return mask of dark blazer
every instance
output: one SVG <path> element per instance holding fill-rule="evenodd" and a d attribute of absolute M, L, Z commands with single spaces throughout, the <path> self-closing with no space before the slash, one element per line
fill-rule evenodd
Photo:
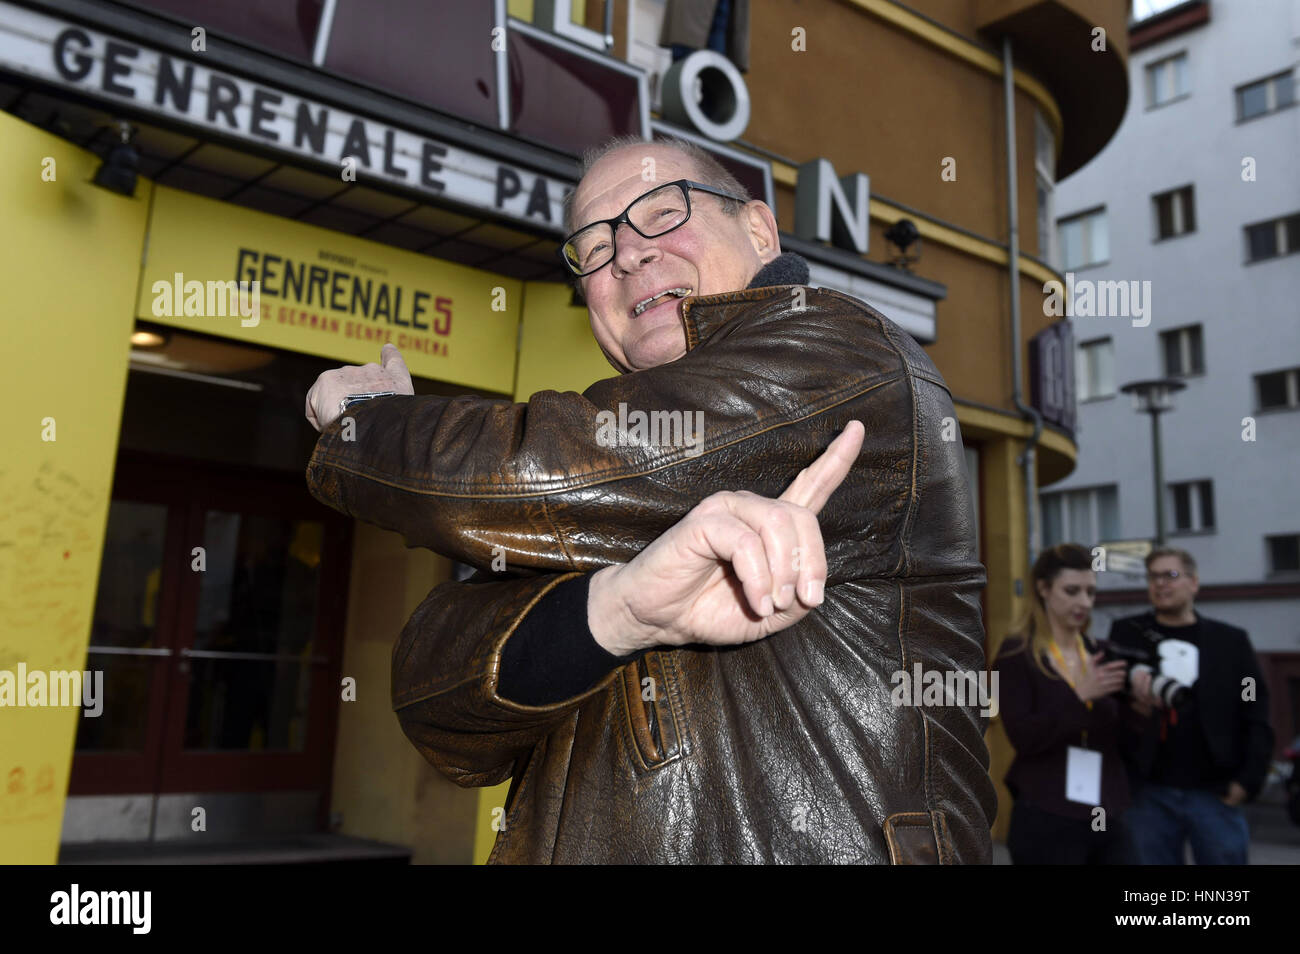
<path fill-rule="evenodd" d="M 1195 692 L 1209 750 L 1217 766 L 1244 787 L 1251 801 L 1257 796 L 1267 775 L 1274 745 L 1274 733 L 1269 721 L 1269 693 L 1245 630 L 1195 614 L 1200 624 L 1199 674 Z M 1155 614 L 1149 612 L 1117 620 L 1111 626 L 1110 641 L 1144 647 L 1165 638 L 1154 632 Z M 1139 778 L 1149 778 L 1159 747 L 1159 718 L 1147 718 L 1139 744 L 1131 752 L 1132 767 Z M 1254 679 L 1255 699 L 1243 700 L 1243 679 Z"/>
<path fill-rule="evenodd" d="M 1093 807 L 1064 798 L 1068 747 L 1081 745 L 1082 733 L 1087 731 L 1087 748 L 1103 753 L 1101 805 L 1112 819 L 1123 813 L 1130 801 L 1123 748 L 1133 740 L 1137 731 L 1136 715 L 1127 702 L 1111 697 L 1094 700 L 1090 710 L 1063 679 L 1046 676 L 1034 663 L 1028 650 L 1015 651 L 1021 643 L 1015 636 L 1004 642 L 995 663 L 999 673 L 998 693 L 1000 714 L 1016 756 L 1004 780 L 1016 800 L 1050 813 L 1072 818 L 1091 819 Z M 1095 642 L 1084 636 L 1090 654 L 1097 652 Z"/>

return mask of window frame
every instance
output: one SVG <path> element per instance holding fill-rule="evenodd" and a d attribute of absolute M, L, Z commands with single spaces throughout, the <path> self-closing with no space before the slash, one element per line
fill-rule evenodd
<path fill-rule="evenodd" d="M 1147 111 L 1157 109 L 1190 97 L 1191 93 L 1190 60 L 1187 49 L 1184 49 L 1148 63 L 1144 66 L 1144 95 Z M 1168 67 L 1170 71 L 1171 96 L 1163 100 L 1157 99 L 1158 86 L 1157 71 L 1164 67 Z M 1181 60 L 1185 65 L 1185 74 L 1187 81 L 1187 88 L 1181 92 L 1177 91 L 1177 72 L 1176 63 Z"/>
<path fill-rule="evenodd" d="M 1250 122 L 1272 115 L 1297 105 L 1296 79 L 1294 67 L 1238 85 L 1233 91 L 1236 124 Z M 1264 111 L 1250 116 L 1243 116 L 1242 97 L 1246 91 L 1259 86 L 1264 86 L 1266 103 Z M 1280 91 L 1285 80 L 1292 84 L 1290 101 L 1279 106 Z"/>
<path fill-rule="evenodd" d="M 1243 264 L 1250 265 L 1277 260 L 1300 253 L 1300 241 L 1293 248 L 1287 238 L 1289 221 L 1297 220 L 1296 232 L 1300 235 L 1300 212 L 1291 212 L 1273 219 L 1244 224 L 1242 228 L 1245 257 Z M 1251 247 L 1250 234 L 1251 230 L 1261 228 L 1267 226 L 1273 226 L 1275 254 L 1256 258 L 1251 256 Z"/>
<path fill-rule="evenodd" d="M 1196 233 L 1197 229 L 1195 206 L 1195 187 L 1193 182 L 1151 195 L 1154 229 L 1153 244 L 1168 241 Z M 1161 235 L 1160 201 L 1166 198 L 1170 200 L 1170 218 L 1174 231 L 1167 235 Z M 1178 201 L 1185 194 L 1187 198 L 1185 203 Z"/>
<path fill-rule="evenodd" d="M 1115 384 L 1114 365 L 1114 336 L 1106 335 L 1076 343 L 1076 354 L 1075 369 L 1077 402 L 1082 403 L 1106 400 L 1116 397 L 1119 392 Z M 1085 356 L 1095 354 L 1094 349 L 1109 345 L 1111 369 L 1109 390 L 1092 393 L 1090 386 L 1092 375 L 1081 371 L 1091 372 L 1093 368 Z"/>
<path fill-rule="evenodd" d="M 1202 323 L 1195 323 L 1160 331 L 1162 369 L 1166 378 L 1177 378 L 1182 379 L 1202 376 L 1206 374 L 1206 368 L 1203 327 Z M 1168 355 L 1166 343 L 1170 339 L 1176 339 L 1180 360 L 1184 367 L 1191 367 L 1194 350 L 1199 350 L 1201 361 L 1201 367 L 1188 371 L 1174 371 L 1169 367 L 1167 359 Z M 1193 336 L 1199 339 L 1199 349 L 1193 349 L 1192 344 Z"/>
<path fill-rule="evenodd" d="M 1055 238 L 1060 254 L 1061 271 L 1076 271 L 1105 265 L 1110 262 L 1109 222 L 1107 205 L 1103 204 L 1056 219 Z M 1085 259 L 1082 263 L 1072 264 L 1065 261 L 1066 244 L 1062 235 L 1063 228 L 1076 222 L 1080 223 L 1083 227 L 1082 247 L 1086 254 L 1090 256 L 1093 245 L 1093 222 L 1100 217 L 1106 236 L 1106 247 L 1107 255 L 1104 259 L 1093 261 Z"/>
<path fill-rule="evenodd" d="M 1049 541 L 1045 534 L 1041 534 L 1043 547 L 1047 547 L 1062 542 L 1077 542 L 1089 547 L 1102 545 L 1115 541 L 1103 534 L 1102 513 L 1100 503 L 1102 492 L 1113 491 L 1115 500 L 1116 534 L 1122 533 L 1119 528 L 1122 524 L 1120 518 L 1119 483 L 1110 483 L 1057 491 L 1039 492 L 1039 506 L 1040 528 L 1046 528 L 1047 520 L 1044 510 L 1049 505 L 1057 505 L 1060 509 L 1060 523 L 1063 533 L 1063 540 Z M 1071 525 L 1070 512 L 1072 508 L 1068 499 L 1072 495 L 1087 495 L 1089 528 L 1087 535 L 1082 535 Z M 1115 540 L 1121 539 L 1116 535 Z"/>
<path fill-rule="evenodd" d="M 1274 562 L 1274 553 L 1271 543 L 1275 540 L 1297 539 L 1297 549 L 1300 549 L 1300 533 L 1284 533 L 1282 534 L 1268 534 L 1264 536 L 1265 563 L 1267 568 L 1266 572 L 1268 578 L 1274 578 L 1293 579 L 1300 575 L 1300 560 L 1297 569 L 1277 569 Z"/>
<path fill-rule="evenodd" d="M 1300 367 L 1292 367 L 1257 373 L 1252 376 L 1254 391 L 1255 413 L 1281 413 L 1300 410 Z M 1260 399 L 1260 379 L 1278 374 L 1282 375 L 1288 403 L 1276 406 L 1264 406 Z"/>
<path fill-rule="evenodd" d="M 1046 262 L 1057 264 L 1057 233 L 1054 227 L 1055 197 L 1055 173 L 1056 151 L 1055 138 L 1041 111 L 1035 109 L 1035 162 L 1036 198 L 1040 189 L 1046 196 L 1046 202 L 1039 202 L 1037 225 L 1039 229 L 1039 255 Z M 1044 149 L 1050 150 L 1050 166 L 1042 162 Z M 1045 224 L 1046 242 L 1043 241 Z"/>
<path fill-rule="evenodd" d="M 1213 482 L 1211 478 L 1194 479 L 1169 482 L 1167 486 L 1169 507 L 1167 511 L 1171 518 L 1170 535 L 1192 536 L 1197 535 L 1211 535 L 1217 533 L 1217 512 L 1215 508 Z M 1191 526 L 1178 526 L 1176 521 L 1177 509 L 1177 492 L 1185 487 L 1188 492 L 1189 515 L 1191 519 Z M 1205 515 L 1208 509 L 1210 519 L 1207 523 Z"/>

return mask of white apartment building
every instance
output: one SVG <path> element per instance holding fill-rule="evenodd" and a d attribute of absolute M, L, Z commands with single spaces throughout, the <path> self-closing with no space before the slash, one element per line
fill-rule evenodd
<path fill-rule="evenodd" d="M 1130 104 L 1122 126 L 1103 152 L 1055 188 L 1056 265 L 1080 285 L 1121 281 L 1132 294 L 1127 314 L 1073 318 L 1080 457 L 1070 477 L 1040 489 L 1042 544 L 1153 540 L 1156 531 L 1150 415 L 1138 413 L 1123 384 L 1143 379 L 1178 378 L 1186 387 L 1173 396 L 1173 410 L 1160 416 L 1167 543 L 1192 552 L 1200 568 L 1199 612 L 1247 629 L 1276 696 L 1273 707 L 1279 736 L 1300 726 L 1300 118 L 1296 80 L 1300 43 L 1300 0 L 1191 0 L 1131 25 Z M 1100 595 L 1092 632 L 1105 637 L 1111 620 L 1146 608 L 1142 575 L 1111 570 L 1099 574 Z M 1123 296 L 1101 294 L 1093 311 L 1108 297 L 1123 310 Z"/>

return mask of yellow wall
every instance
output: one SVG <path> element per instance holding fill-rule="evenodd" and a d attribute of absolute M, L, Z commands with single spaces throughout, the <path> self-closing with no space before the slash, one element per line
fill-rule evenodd
<path fill-rule="evenodd" d="M 0 436 L 0 670 L 84 670 L 103 542 L 126 379 L 133 308 L 151 184 L 142 179 L 132 200 L 91 185 L 97 157 L 0 112 L 0 203 L 6 227 L 0 231 L 0 260 L 3 264 L 5 371 L 0 377 L 0 401 L 7 414 Z M 0 864 L 56 862 L 76 730 L 82 715 L 77 708 L 0 708 Z M 46 158 L 53 159 L 54 181 L 41 178 Z M 43 440 L 46 418 L 53 419 L 53 441 Z"/>
<path fill-rule="evenodd" d="M 342 676 L 356 678 L 357 700 L 340 702 L 331 805 L 331 811 L 341 816 L 341 833 L 411 846 L 413 863 L 469 863 L 473 857 L 477 792 L 454 785 L 427 762 L 403 735 L 391 705 L 391 662 L 393 647 L 404 624 L 431 588 L 448 578 L 450 562 L 426 549 L 407 549 L 400 535 L 357 522 L 354 536 Z"/>
<path fill-rule="evenodd" d="M 524 288 L 523 318 L 515 388 L 515 400 L 524 401 L 539 390 L 582 391 L 598 380 L 613 377 L 617 374 L 595 342 L 585 306 L 571 306 L 572 292 L 567 284 L 528 281 Z"/>
<path fill-rule="evenodd" d="M 982 523 L 986 561 L 989 579 L 985 594 L 987 621 L 986 645 L 989 663 L 994 659 L 1002 639 L 1029 606 L 1024 596 L 1016 594 L 1015 581 L 1022 580 L 1022 592 L 1027 592 L 1029 567 L 1025 538 L 1026 517 L 1023 485 L 1020 468 L 1016 461 L 1024 442 L 1020 437 L 1002 437 L 982 443 L 981 454 L 984 518 Z M 990 774 L 998 791 L 998 816 L 993 829 L 995 839 L 1004 840 L 1012 801 L 1002 781 L 1014 755 L 999 717 L 991 720 L 986 737 L 990 752 Z"/>

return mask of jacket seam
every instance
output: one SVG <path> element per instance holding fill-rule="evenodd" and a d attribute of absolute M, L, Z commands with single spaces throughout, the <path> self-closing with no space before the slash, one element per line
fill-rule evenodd
<path fill-rule="evenodd" d="M 313 458 L 313 465 L 331 467 L 341 472 L 380 485 L 418 496 L 464 499 L 506 499 L 544 496 L 586 489 L 606 483 L 639 477 L 687 462 L 693 462 L 774 430 L 804 422 L 880 388 L 896 382 L 910 374 L 905 367 L 903 371 L 881 378 L 865 388 L 858 382 L 832 392 L 818 402 L 812 404 L 809 412 L 798 417 L 789 417 L 758 430 L 740 428 L 725 436 L 702 454 L 690 455 L 683 450 L 667 456 L 658 463 L 641 469 L 611 468 L 604 471 L 595 471 L 569 482 L 560 482 L 545 489 L 524 489 L 527 485 L 506 486 L 494 493 L 479 491 L 457 493 L 433 488 L 418 488 L 405 481 L 397 482 L 345 464 L 347 457 L 339 457 L 323 452 Z"/>
<path fill-rule="evenodd" d="M 618 670 L 621 691 L 615 693 L 616 700 L 623 711 L 623 725 L 626 731 L 625 737 L 630 750 L 636 762 L 635 767 L 640 769 L 642 773 L 647 773 L 654 767 L 647 763 L 646 758 L 637 739 L 632 713 L 633 702 L 629 694 L 627 667 L 623 666 Z"/>
<path fill-rule="evenodd" d="M 683 756 L 690 755 L 693 748 L 688 742 L 688 728 L 685 696 L 681 689 L 681 678 L 675 654 L 671 653 L 661 654 L 661 658 L 665 665 L 665 671 L 671 669 L 670 688 L 674 712 L 674 718 L 677 737 L 678 755 Z"/>
<path fill-rule="evenodd" d="M 923 793 L 925 810 L 930 811 L 933 804 L 933 797 L 931 781 L 931 761 L 929 723 L 922 705 L 916 707 L 923 735 Z M 899 611 L 898 634 L 904 657 L 904 673 L 911 667 L 907 665 L 908 651 L 904 622 L 908 617 L 910 606 L 903 584 L 898 582 Z"/>
<path fill-rule="evenodd" d="M 541 502 L 544 515 L 568 566 L 572 568 L 575 564 L 572 554 L 554 518 L 546 498 L 542 498 Z"/>
<path fill-rule="evenodd" d="M 900 548 L 899 561 L 895 568 L 895 572 L 899 572 L 911 566 L 909 542 L 913 526 L 918 494 L 917 490 L 919 463 L 919 415 L 914 377 L 910 367 L 904 359 L 904 368 L 909 389 L 912 415 L 912 462 L 908 509 L 899 533 L 899 544 Z M 885 335 L 902 355 L 886 324 L 882 324 Z"/>

